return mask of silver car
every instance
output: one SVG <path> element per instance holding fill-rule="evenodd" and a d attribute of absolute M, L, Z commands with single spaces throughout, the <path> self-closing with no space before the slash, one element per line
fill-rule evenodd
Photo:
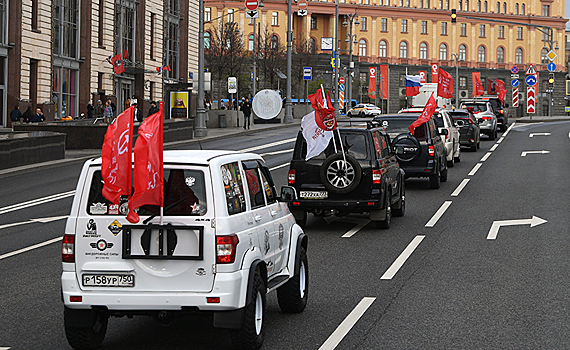
<path fill-rule="evenodd" d="M 491 141 L 497 139 L 497 119 L 491 103 L 484 101 L 478 101 L 470 100 L 468 101 L 462 101 L 461 108 L 469 110 L 474 114 L 477 119 L 479 123 L 481 133 L 487 135 Z"/>
<path fill-rule="evenodd" d="M 460 133 L 453 118 L 449 115 L 448 110 L 442 110 L 434 112 L 434 118 L 437 124 L 439 131 L 443 138 L 447 153 L 447 159 L 448 167 L 453 167 L 455 162 L 460 162 L 460 156 L 461 152 L 460 143 Z"/>

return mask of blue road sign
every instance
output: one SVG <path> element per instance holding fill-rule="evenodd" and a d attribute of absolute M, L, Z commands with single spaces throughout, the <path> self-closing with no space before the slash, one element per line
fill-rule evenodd
<path fill-rule="evenodd" d="M 306 80 L 312 80 L 312 67 L 303 67 L 303 79 Z"/>
<path fill-rule="evenodd" d="M 525 80 L 527 85 L 530 86 L 534 86 L 537 82 L 537 78 L 533 75 L 528 75 Z"/>
<path fill-rule="evenodd" d="M 514 66 L 511 68 L 511 72 L 514 74 L 517 74 L 519 71 L 518 67 Z"/>
<path fill-rule="evenodd" d="M 511 81 L 511 85 L 514 87 L 518 87 L 519 85 L 519 80 L 514 79 Z"/>
<path fill-rule="evenodd" d="M 250 75 L 251 77 L 251 81 L 255 80 L 254 79 L 254 75 L 252 71 Z"/>
<path fill-rule="evenodd" d="M 551 62 L 547 65 L 547 69 L 551 72 L 553 72 L 557 69 L 555 68 L 557 67 L 555 63 Z"/>
<path fill-rule="evenodd" d="M 344 84 L 340 84 L 339 87 L 339 91 L 341 91 L 341 92 L 345 90 L 345 88 Z"/>

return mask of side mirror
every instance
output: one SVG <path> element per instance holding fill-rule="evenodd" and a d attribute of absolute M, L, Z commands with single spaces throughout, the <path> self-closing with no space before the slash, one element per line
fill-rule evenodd
<path fill-rule="evenodd" d="M 441 131 L 440 129 L 439 135 L 445 135 L 445 136 L 449 135 L 449 133 L 447 129 L 442 129 Z"/>
<path fill-rule="evenodd" d="M 287 202 L 293 201 L 297 199 L 297 194 L 296 189 L 290 186 L 282 186 L 281 189 L 280 201 Z"/>

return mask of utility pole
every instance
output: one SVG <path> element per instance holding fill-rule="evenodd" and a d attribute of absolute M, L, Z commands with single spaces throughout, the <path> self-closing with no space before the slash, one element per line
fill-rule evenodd
<path fill-rule="evenodd" d="M 459 58 L 459 54 L 455 53 L 452 53 L 451 56 L 453 60 L 454 58 L 456 65 L 455 85 L 455 106 L 457 110 L 459 107 L 459 71 L 458 66 Z"/>
<path fill-rule="evenodd" d="M 205 116 L 206 112 L 204 106 L 204 81 L 205 77 L 204 70 L 204 0 L 199 0 L 199 37 L 198 50 L 199 54 L 198 61 L 198 102 L 195 129 L 195 137 L 203 137 L 207 136 L 207 130 L 205 120 Z"/>
<path fill-rule="evenodd" d="M 291 87 L 292 81 L 291 77 L 292 53 L 292 41 L 293 37 L 292 28 L 292 0 L 288 0 L 288 5 L 287 28 L 287 69 L 286 73 L 287 77 L 287 89 L 285 107 L 284 123 L 293 123 L 291 96 Z"/>

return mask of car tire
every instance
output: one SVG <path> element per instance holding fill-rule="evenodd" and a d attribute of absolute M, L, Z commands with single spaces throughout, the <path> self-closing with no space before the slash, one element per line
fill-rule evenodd
<path fill-rule="evenodd" d="M 308 297 L 308 285 L 309 279 L 308 261 L 304 247 L 300 247 L 299 260 L 299 271 L 286 283 L 277 289 L 277 293 L 278 303 L 281 310 L 286 313 L 300 313 L 305 309 Z"/>
<path fill-rule="evenodd" d="M 452 155 L 451 158 L 451 160 L 447 160 L 447 166 L 451 168 L 454 167 L 455 159 L 453 155 L 452 153 Z M 452 152 L 453 153 L 453 148 L 452 147 Z"/>
<path fill-rule="evenodd" d="M 402 178 L 401 181 L 400 197 L 393 207 L 395 208 L 392 211 L 393 216 L 397 217 L 401 217 L 404 216 L 405 212 L 405 183 Z"/>
<path fill-rule="evenodd" d="M 304 229 L 306 227 L 307 217 L 308 214 L 306 210 L 295 209 L 291 209 L 290 208 L 291 212 L 295 218 L 296 222 L 300 227 Z"/>
<path fill-rule="evenodd" d="M 327 158 L 322 165 L 320 173 L 321 181 L 329 191 L 338 194 L 345 194 L 351 192 L 359 185 L 362 175 L 362 168 L 356 159 L 349 154 L 335 153 Z M 345 164 L 344 158 L 346 158 L 346 169 L 343 168 Z"/>
<path fill-rule="evenodd" d="M 477 151 L 478 147 L 478 143 L 476 142 L 470 147 L 470 151 L 475 152 Z"/>
<path fill-rule="evenodd" d="M 448 177 L 448 168 L 446 167 L 445 169 L 441 171 L 440 176 L 440 181 L 442 182 L 446 182 Z"/>
<path fill-rule="evenodd" d="M 259 272 L 257 270 L 254 276 L 252 291 L 253 299 L 244 309 L 242 328 L 231 331 L 231 341 L 233 349 L 248 349 L 257 350 L 262 346 L 264 338 L 265 330 L 264 324 L 266 301 L 266 289 L 262 278 Z"/>
<path fill-rule="evenodd" d="M 495 140 L 497 135 L 497 133 L 496 129 L 489 134 L 488 135 L 490 140 Z"/>
<path fill-rule="evenodd" d="M 479 136 L 477 143 L 477 149 L 480 149 L 480 138 Z"/>
<path fill-rule="evenodd" d="M 376 221 L 375 220 L 375 224 L 376 228 L 383 229 L 389 229 L 391 224 L 391 220 L 392 214 L 390 200 L 391 195 L 388 192 L 385 198 L 385 216 L 384 220 Z"/>
<path fill-rule="evenodd" d="M 432 189 L 439 189 L 440 187 L 440 176 L 439 165 L 436 164 L 436 174 L 430 175 L 429 178 L 429 187 Z"/>
<path fill-rule="evenodd" d="M 461 157 L 461 147 L 458 147 L 457 152 L 457 157 L 454 156 L 454 161 L 457 163 L 461 162 L 460 155 Z"/>
<path fill-rule="evenodd" d="M 347 113 L 347 115 L 350 119 L 352 116 L 352 114 L 351 113 Z"/>
<path fill-rule="evenodd" d="M 108 323 L 108 316 L 105 312 L 95 311 L 92 322 L 93 323 L 91 327 L 77 327 L 69 326 L 65 321 L 65 331 L 66 337 L 70 346 L 75 349 L 96 349 L 101 345 L 105 337 Z"/>

